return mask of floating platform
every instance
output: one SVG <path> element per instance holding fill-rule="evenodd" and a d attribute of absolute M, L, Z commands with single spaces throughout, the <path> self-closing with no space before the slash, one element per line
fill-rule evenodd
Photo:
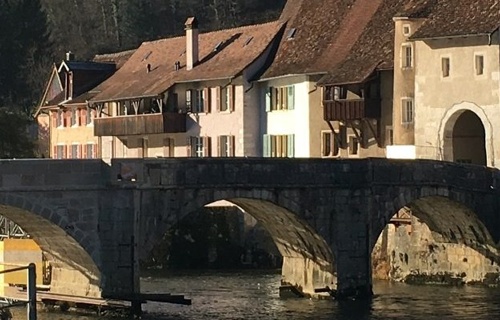
<path fill-rule="evenodd" d="M 58 306 L 61 310 L 65 311 L 70 308 L 74 308 L 82 310 L 90 310 L 95 311 L 99 314 L 104 311 L 129 311 L 136 314 L 141 312 L 136 307 L 148 302 L 159 302 L 188 305 L 191 305 L 191 299 L 186 299 L 183 295 L 161 294 L 142 294 L 124 295 L 120 297 L 106 298 L 96 298 L 59 294 L 42 291 L 37 291 L 37 302 L 41 303 L 46 306 Z M 23 288 L 17 287 L 6 287 L 2 297 L 6 304 L 18 304 L 15 302 L 27 302 L 27 293 Z"/>

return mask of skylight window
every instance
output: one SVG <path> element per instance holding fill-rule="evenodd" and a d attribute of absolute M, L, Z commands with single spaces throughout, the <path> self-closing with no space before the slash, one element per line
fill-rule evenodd
<path fill-rule="evenodd" d="M 143 61 L 147 60 L 152 53 L 152 51 L 150 51 L 143 57 L 142 61 Z"/>
<path fill-rule="evenodd" d="M 252 35 L 251 37 L 248 38 L 244 44 L 244 46 L 247 46 L 253 39 Z"/>
<path fill-rule="evenodd" d="M 221 41 L 218 43 L 217 44 L 214 48 L 214 50 L 215 52 L 219 50 L 221 47 L 223 43 L 223 41 Z"/>
<path fill-rule="evenodd" d="M 296 28 L 291 28 L 288 33 L 287 38 L 287 40 L 291 40 L 294 39 L 296 32 Z"/>

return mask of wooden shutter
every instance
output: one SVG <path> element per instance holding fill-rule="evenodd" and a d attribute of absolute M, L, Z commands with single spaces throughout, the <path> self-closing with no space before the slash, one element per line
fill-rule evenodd
<path fill-rule="evenodd" d="M 264 133 L 263 140 L 263 156 L 266 157 L 270 157 L 271 155 L 271 135 L 265 134 Z"/>
<path fill-rule="evenodd" d="M 292 134 L 287 136 L 287 155 L 289 158 L 293 158 L 295 156 L 294 151 L 295 144 L 294 143 L 294 135 Z"/>
<path fill-rule="evenodd" d="M 191 157 L 193 156 L 192 151 L 193 137 L 188 137 L 187 140 L 187 157 Z"/>
<path fill-rule="evenodd" d="M 51 157 L 52 159 L 56 159 L 58 158 L 57 155 L 57 146 L 53 146 L 53 150 L 52 151 L 53 153 Z"/>
<path fill-rule="evenodd" d="M 288 110 L 293 110 L 294 108 L 295 97 L 294 96 L 294 87 L 293 85 L 287 87 L 287 106 L 286 106 Z"/>
<path fill-rule="evenodd" d="M 270 112 L 271 111 L 272 97 L 272 87 L 268 87 L 267 89 L 266 96 L 266 112 Z"/>
<path fill-rule="evenodd" d="M 82 145 L 82 158 L 85 159 L 88 157 L 87 152 L 88 144 L 84 144 L 86 145 Z"/>
<path fill-rule="evenodd" d="M 211 138 L 206 136 L 202 138 L 203 144 L 203 156 L 206 157 L 210 157 L 211 155 Z"/>
<path fill-rule="evenodd" d="M 202 99 L 203 103 L 203 112 L 206 113 L 210 113 L 211 107 L 211 94 L 210 96 L 211 89 L 209 88 L 204 88 L 203 91 L 203 95 Z"/>
<path fill-rule="evenodd" d="M 222 103 L 221 94 L 222 90 L 221 86 L 217 86 L 216 89 L 216 111 L 219 112 L 222 110 Z"/>
<path fill-rule="evenodd" d="M 87 109 L 81 109 L 80 111 L 81 121 L 81 125 L 84 126 L 87 124 Z"/>
<path fill-rule="evenodd" d="M 225 141 L 224 136 L 218 136 L 218 157 L 220 157 L 223 155 L 223 151 L 224 149 L 223 150 L 224 139 Z"/>
<path fill-rule="evenodd" d="M 232 157 L 236 156 L 235 155 L 235 136 L 229 136 L 229 141 L 230 139 L 229 143 L 230 149 L 229 155 Z"/>
<path fill-rule="evenodd" d="M 235 86 L 233 85 L 229 85 L 227 88 L 229 104 L 228 108 L 230 112 L 233 112 L 235 109 Z"/>

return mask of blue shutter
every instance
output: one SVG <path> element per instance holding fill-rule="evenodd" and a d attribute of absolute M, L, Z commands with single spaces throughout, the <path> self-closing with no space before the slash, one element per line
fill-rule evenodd
<path fill-rule="evenodd" d="M 290 134 L 292 135 L 287 135 L 287 157 L 292 158 L 295 156 L 295 151 L 294 153 L 295 148 L 294 139 L 294 134 Z"/>
<path fill-rule="evenodd" d="M 288 102 L 287 109 L 289 110 L 293 110 L 294 108 L 295 97 L 294 92 L 294 85 L 287 87 L 287 104 Z"/>
<path fill-rule="evenodd" d="M 270 112 L 271 110 L 272 92 L 272 87 L 267 87 L 266 92 L 265 102 L 266 104 L 266 112 Z"/>
<path fill-rule="evenodd" d="M 271 135 L 265 134 L 263 136 L 263 156 L 266 157 L 270 157 L 271 155 Z"/>

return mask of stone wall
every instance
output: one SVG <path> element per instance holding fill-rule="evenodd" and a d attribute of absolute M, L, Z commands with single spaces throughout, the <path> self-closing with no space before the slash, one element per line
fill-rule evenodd
<path fill-rule="evenodd" d="M 394 225 L 390 223 L 379 238 L 374 248 L 372 257 L 373 275 L 375 279 L 391 280 L 417 284 L 431 283 L 448 284 L 464 284 L 481 283 L 489 285 L 499 283 L 500 267 L 497 261 L 492 261 L 491 256 L 498 256 L 498 250 L 491 246 L 487 245 L 482 249 L 487 249 L 488 253 L 475 251 L 469 244 L 443 242 L 442 237 L 431 230 L 428 226 L 413 215 L 411 224 Z"/>

